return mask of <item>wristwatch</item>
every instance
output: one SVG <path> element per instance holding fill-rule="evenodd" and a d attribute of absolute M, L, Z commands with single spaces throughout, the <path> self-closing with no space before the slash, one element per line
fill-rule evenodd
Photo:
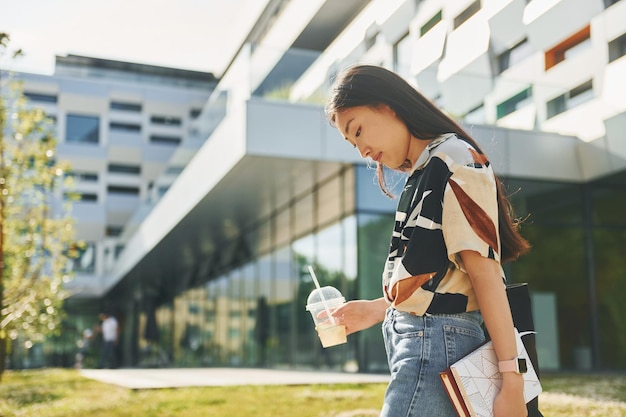
<path fill-rule="evenodd" d="M 523 374 L 528 371 L 526 359 L 522 357 L 518 357 L 513 359 L 504 361 L 499 361 L 498 364 L 499 371 L 502 373 L 505 372 L 514 372 L 518 374 Z"/>

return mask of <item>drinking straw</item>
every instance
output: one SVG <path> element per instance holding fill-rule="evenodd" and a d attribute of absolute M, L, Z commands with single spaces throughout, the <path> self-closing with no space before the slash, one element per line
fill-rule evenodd
<path fill-rule="evenodd" d="M 310 266 L 309 264 L 308 269 L 313 280 L 318 291 L 324 308 L 332 324 L 332 325 L 336 325 L 336 323 L 334 317 L 332 316 L 320 286 L 319 282 L 311 265 Z"/>

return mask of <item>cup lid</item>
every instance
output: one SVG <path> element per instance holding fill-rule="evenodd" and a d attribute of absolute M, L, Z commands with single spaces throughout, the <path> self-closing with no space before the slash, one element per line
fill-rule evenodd
<path fill-rule="evenodd" d="M 318 289 L 314 289 L 310 294 L 307 300 L 307 309 L 309 309 L 309 306 L 316 305 L 325 302 L 330 302 L 332 299 L 333 305 L 337 299 L 341 299 L 342 304 L 345 300 L 340 291 L 335 288 L 331 286 L 326 286 Z"/>

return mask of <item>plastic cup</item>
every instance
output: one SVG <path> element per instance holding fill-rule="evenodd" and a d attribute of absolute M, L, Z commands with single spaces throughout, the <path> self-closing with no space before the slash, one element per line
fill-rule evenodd
<path fill-rule="evenodd" d="M 313 290 L 309 296 L 307 302 L 306 310 L 310 312 L 314 321 L 316 330 L 320 339 L 321 343 L 324 348 L 346 343 L 347 339 L 345 326 L 335 323 L 328 313 L 345 303 L 345 299 L 336 288 L 330 286 L 326 286 Z"/>

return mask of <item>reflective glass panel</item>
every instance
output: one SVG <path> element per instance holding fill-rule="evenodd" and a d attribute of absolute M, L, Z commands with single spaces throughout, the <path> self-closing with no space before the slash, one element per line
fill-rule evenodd
<path fill-rule="evenodd" d="M 66 120 L 66 143 L 80 143 L 99 144 L 99 116 L 87 116 L 68 114 Z"/>
<path fill-rule="evenodd" d="M 506 266 L 508 282 L 528 282 L 533 302 L 533 312 L 537 335 L 537 349 L 542 369 L 587 369 L 591 358 L 591 313 L 588 287 L 587 262 L 587 248 L 583 226 L 583 195 L 580 185 L 525 181 L 506 181 L 506 192 L 513 195 L 511 200 L 519 217 L 525 219 L 520 229 L 522 234 L 532 245 L 530 252 Z"/>
<path fill-rule="evenodd" d="M 394 219 L 394 213 L 385 214 L 360 214 L 357 218 L 358 266 L 358 299 L 376 299 L 382 296 L 381 275 L 383 271 L 388 253 L 390 240 Z M 385 350 L 381 333 L 380 327 L 378 325 L 361 332 L 358 356 L 360 371 L 384 372 L 388 371 Z"/>

